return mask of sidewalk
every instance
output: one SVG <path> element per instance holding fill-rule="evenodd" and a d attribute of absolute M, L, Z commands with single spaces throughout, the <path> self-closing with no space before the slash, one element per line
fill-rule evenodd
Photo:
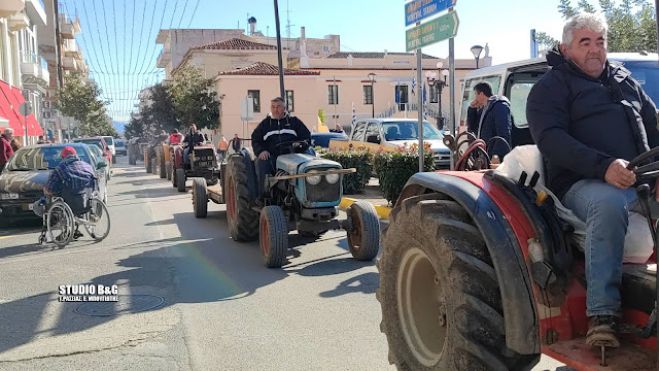
<path fill-rule="evenodd" d="M 386 199 L 384 199 L 380 191 L 378 180 L 377 178 L 371 178 L 362 193 L 356 194 L 346 195 L 343 197 L 339 208 L 344 211 L 355 202 L 359 200 L 370 202 L 375 208 L 379 218 L 382 219 L 387 220 L 391 210 Z"/>

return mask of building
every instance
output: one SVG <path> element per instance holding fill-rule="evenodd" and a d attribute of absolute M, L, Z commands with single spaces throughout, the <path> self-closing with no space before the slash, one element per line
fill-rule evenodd
<path fill-rule="evenodd" d="M 0 128 L 11 127 L 14 131 L 14 135 L 25 145 L 36 143 L 38 136 L 43 135 L 43 131 L 37 119 L 40 115 L 43 97 L 47 83 L 48 73 L 45 69 L 42 60 L 38 57 L 37 29 L 46 24 L 45 12 L 39 0 L 3 0 L 0 4 Z"/>
<path fill-rule="evenodd" d="M 55 102 L 58 86 L 58 63 L 56 55 L 56 31 L 55 12 L 52 1 L 46 1 L 45 11 L 47 19 L 47 23 L 39 28 L 38 41 L 39 51 L 46 61 L 50 78 L 44 102 L 43 115 L 45 127 L 55 141 L 59 141 L 75 129 L 77 123 L 71 118 L 62 116 L 55 108 Z M 78 19 L 71 20 L 64 14 L 60 12 L 59 17 L 61 62 L 62 80 L 68 73 L 79 73 L 87 77 L 89 70 L 81 50 L 75 38 L 81 31 L 80 23 Z"/>

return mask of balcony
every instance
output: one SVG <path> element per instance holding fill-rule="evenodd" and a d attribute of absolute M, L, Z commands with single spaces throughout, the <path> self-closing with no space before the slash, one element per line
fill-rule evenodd
<path fill-rule="evenodd" d="M 37 0 L 26 0 L 25 4 L 25 8 L 28 16 L 32 22 L 40 26 L 45 26 L 47 22 L 46 13 L 43 6 L 41 1 Z"/>
<path fill-rule="evenodd" d="M 29 27 L 30 23 L 28 16 L 25 13 L 21 12 L 20 13 L 16 13 L 12 15 L 8 18 L 8 24 L 10 31 L 15 32 L 25 28 Z"/>
<path fill-rule="evenodd" d="M 2 0 L 0 3 L 0 17 L 7 17 L 22 10 L 25 6 L 25 0 Z"/>
<path fill-rule="evenodd" d="M 74 58 L 70 57 L 64 57 L 62 60 L 62 66 L 65 70 L 70 71 L 78 71 L 78 64 L 76 60 Z"/>
<path fill-rule="evenodd" d="M 168 52 L 163 48 L 160 53 L 157 59 L 157 67 L 160 68 L 167 68 L 167 67 L 171 60 L 171 54 Z"/>
<path fill-rule="evenodd" d="M 21 68 L 22 80 L 25 85 L 35 85 L 44 89 L 46 89 L 50 82 L 50 77 L 46 61 L 42 57 L 39 61 L 35 55 L 24 55 L 22 59 Z"/>
<path fill-rule="evenodd" d="M 64 15 L 60 15 L 60 33 L 62 38 L 69 39 L 74 39 L 77 34 L 80 33 L 81 27 L 80 29 L 80 24 L 78 19 L 72 20 L 68 20 Z"/>
<path fill-rule="evenodd" d="M 65 40 L 63 47 L 64 54 L 65 56 L 74 58 L 80 60 L 82 59 L 82 55 L 77 43 L 76 43 L 74 39 L 67 39 L 69 40 Z"/>

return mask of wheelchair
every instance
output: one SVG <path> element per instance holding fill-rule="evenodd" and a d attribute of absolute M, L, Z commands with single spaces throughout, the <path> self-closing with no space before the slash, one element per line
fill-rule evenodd
<path fill-rule="evenodd" d="M 39 240 L 40 245 L 50 241 L 61 249 L 73 240 L 77 238 L 76 233 L 79 233 L 79 227 L 82 225 L 87 232 L 89 236 L 97 242 L 101 241 L 107 237 L 110 231 L 110 219 L 108 209 L 96 192 L 85 192 L 82 196 L 82 201 L 80 205 L 69 205 L 62 196 L 53 196 L 49 199 L 43 198 L 35 203 L 34 210 L 37 215 L 41 214 L 43 222 L 42 230 Z"/>

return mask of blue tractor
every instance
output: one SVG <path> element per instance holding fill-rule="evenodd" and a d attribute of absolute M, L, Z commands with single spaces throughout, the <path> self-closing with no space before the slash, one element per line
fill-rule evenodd
<path fill-rule="evenodd" d="M 344 170 L 339 163 L 319 158 L 306 149 L 306 143 L 296 142 L 286 142 L 276 162 L 276 174 L 265 179 L 265 196 L 259 197 L 253 154 L 246 148 L 229 156 L 221 171 L 222 191 L 206 187 L 205 181 L 193 182 L 193 202 L 196 217 L 205 217 L 208 199 L 218 203 L 226 203 L 228 228 L 232 238 L 238 241 L 253 241 L 258 238 L 264 264 L 272 269 L 286 264 L 288 247 L 288 233 L 294 231 L 303 236 L 316 239 L 329 230 L 346 229 L 349 248 L 353 257 L 358 260 L 372 260 L 378 254 L 380 230 L 378 216 L 372 204 L 358 200 L 346 210 L 347 218 L 340 221 L 338 207 L 343 196 L 342 175 L 357 171 L 353 168 Z"/>

